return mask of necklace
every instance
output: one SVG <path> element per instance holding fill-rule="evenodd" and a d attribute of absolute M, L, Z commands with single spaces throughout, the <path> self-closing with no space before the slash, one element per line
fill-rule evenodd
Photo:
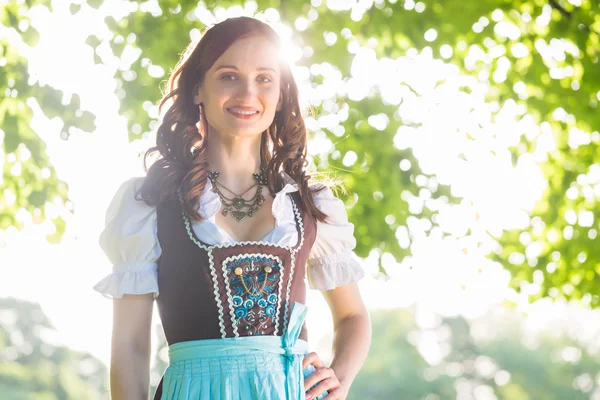
<path fill-rule="evenodd" d="M 223 206 L 221 213 L 224 216 L 231 212 L 232 217 L 238 222 L 242 221 L 246 216 L 251 217 L 255 214 L 256 210 L 263 204 L 265 199 L 262 194 L 262 187 L 267 185 L 267 181 L 264 175 L 264 170 L 262 167 L 260 173 L 252 173 L 256 183 L 244 192 L 240 194 L 234 192 L 219 182 L 218 181 L 219 172 L 215 171 L 208 171 L 208 176 L 213 186 L 211 190 L 219 195 Z M 251 199 L 247 200 L 241 196 L 246 193 L 255 186 L 258 186 L 256 193 Z M 219 189 L 219 185 L 235 196 L 233 198 L 225 196 Z M 249 208 L 245 211 L 241 210 L 246 207 Z"/>

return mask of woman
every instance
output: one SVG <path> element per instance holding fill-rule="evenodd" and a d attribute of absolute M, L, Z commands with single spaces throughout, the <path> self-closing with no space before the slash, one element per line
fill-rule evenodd
<path fill-rule="evenodd" d="M 370 323 L 356 283 L 365 273 L 350 255 L 356 241 L 343 204 L 324 183 L 311 182 L 305 172 L 306 132 L 299 106 L 297 88 L 289 66 L 279 58 L 279 38 L 273 29 L 254 18 L 241 17 L 222 21 L 206 31 L 199 43 L 190 45 L 169 79 L 169 91 L 159 105 L 171 102 L 157 133 L 157 145 L 145 154 L 158 150 L 161 156 L 142 178 L 132 178 L 121 185 L 107 211 L 106 225 L 99 242 L 114 266 L 113 272 L 93 288 L 114 300 L 114 312 L 111 367 L 111 392 L 113 400 L 147 398 L 152 306 L 155 299 L 169 348 L 169 363 L 153 399 L 328 399 L 344 399 L 369 349 Z M 334 357 L 329 367 L 314 352 L 309 352 L 305 325 L 305 275 L 312 288 L 321 290 L 332 312 L 334 323 Z"/>

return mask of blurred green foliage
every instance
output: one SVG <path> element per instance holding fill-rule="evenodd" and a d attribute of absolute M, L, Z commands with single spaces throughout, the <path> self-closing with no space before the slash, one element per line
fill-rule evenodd
<path fill-rule="evenodd" d="M 17 220 L 16 214 L 19 209 L 23 208 L 34 214 L 37 221 L 47 220 L 45 204 L 59 199 L 68 205 L 68 185 L 58 178 L 49 160 L 44 143 L 30 125 L 34 112 L 26 101 L 30 98 L 36 98 L 44 113 L 49 118 L 60 117 L 63 123 L 61 137 L 67 139 L 71 129 L 77 128 L 89 131 L 94 129 L 94 115 L 80 108 L 78 95 L 74 95 L 69 99 L 65 99 L 61 91 L 40 82 L 29 74 L 27 59 L 6 36 L 0 34 L 0 89 L 3 95 L 0 105 L 0 141 L 2 145 L 2 172 L 0 198 L 0 229 L 6 230 L 10 225 L 22 229 L 22 223 Z M 15 29 L 20 42 L 27 46 L 35 46 L 39 39 L 37 31 L 29 25 L 26 15 L 29 8 L 35 5 L 48 5 L 48 1 L 36 1 L 30 0 L 23 2 L 9 1 L 0 6 L 0 26 Z M 47 236 L 47 240 L 52 243 L 59 243 L 64 231 L 65 222 L 61 217 L 51 218 L 56 227 L 56 233 Z M 16 167 L 21 172 L 13 175 L 12 170 Z"/>
<path fill-rule="evenodd" d="M 373 49 L 379 58 L 398 58 L 412 49 L 428 48 L 439 58 L 445 45 L 452 49 L 446 60 L 460 67 L 462 73 L 491 84 L 485 100 L 500 105 L 513 100 L 538 123 L 550 128 L 555 146 L 540 165 L 549 184 L 529 216 L 529 225 L 495 237 L 501 247 L 489 256 L 513 272 L 512 285 L 518 289 L 535 280 L 542 288 L 529 299 L 543 297 L 580 299 L 596 308 L 600 303 L 600 246 L 596 245 L 599 226 L 598 192 L 600 68 L 600 4 L 594 0 L 582 0 L 576 3 L 563 0 L 487 0 L 468 2 L 390 0 L 330 3 L 354 5 L 343 10 L 330 10 L 328 1 L 257 0 L 258 10 L 275 7 L 284 22 L 292 26 L 299 16 L 308 21 L 306 29 L 294 31 L 296 44 L 303 49 L 310 47 L 310 54 L 299 60 L 298 65 L 330 65 L 348 80 L 354 55 L 348 50 L 355 44 Z M 411 216 L 430 222 L 435 229 L 437 209 L 410 210 L 403 194 L 418 195 L 422 188 L 416 178 L 425 175 L 411 149 L 400 150 L 393 145 L 398 128 L 412 123 L 397 115 L 398 104 L 385 104 L 377 87 L 365 99 L 356 102 L 343 93 L 335 94 L 332 105 L 315 104 L 316 117 L 348 108 L 348 117 L 340 123 L 343 135 L 335 135 L 335 128 L 321 130 L 335 145 L 332 151 L 316 158 L 318 168 L 339 171 L 352 195 L 348 200 L 349 212 L 359 238 L 356 253 L 364 258 L 373 249 L 391 253 L 399 261 L 412 254 L 410 246 L 400 246 L 395 234 L 398 227 L 406 227 Z M 94 130 L 93 114 L 80 109 L 78 98 L 63 99 L 60 91 L 29 78 L 26 59 L 0 37 L 0 87 L 6 95 L 0 105 L 0 124 L 4 132 L 3 186 L 17 198 L 13 203 L 0 191 L 0 230 L 12 225 L 20 227 L 14 215 L 21 206 L 31 212 L 39 208 L 37 219 L 44 219 L 44 203 L 57 197 L 67 202 L 67 186 L 58 179 L 45 153 L 45 146 L 28 124 L 33 112 L 25 100 L 35 97 L 48 117 L 60 116 L 64 123 L 63 136 L 67 140 L 70 128 Z M 120 113 L 129 120 L 131 141 L 140 138 L 157 126 L 142 103 L 160 98 L 159 88 L 166 77 L 148 73 L 151 66 L 158 66 L 168 73 L 188 43 L 191 30 L 205 28 L 193 11 L 204 8 L 218 13 L 241 2 L 208 0 L 204 2 L 163 0 L 157 13 L 145 3 L 122 19 L 105 18 L 106 23 L 114 34 L 109 44 L 116 56 L 121 56 L 127 46 L 141 49 L 141 54 L 128 69 L 116 71 L 117 90 L 121 103 Z M 23 42 L 33 46 L 38 39 L 35 30 L 26 24 L 28 7 L 39 4 L 51 7 L 49 0 L 10 2 L 0 10 L 0 23 L 14 29 Z M 541 136 L 530 137 L 520 131 L 520 142 L 510 148 L 514 160 L 536 151 Z M 433 189 L 430 197 L 453 203 L 460 202 L 444 184 Z M 367 122 L 370 116 L 381 113 L 390 116 L 386 129 L 379 131 Z M 351 150 L 359 157 L 351 168 L 343 167 L 343 156 Z M 56 220 L 57 233 L 47 239 L 58 242 L 64 229 L 64 221 Z M 316 72 L 310 77 L 316 87 L 328 85 Z M 21 163 L 18 153 L 25 146 L 33 156 Z M 10 172 L 16 162 L 22 164 L 22 173 L 14 177 Z M 102 42 L 92 35 L 87 43 L 96 49 Z M 407 172 L 397 167 L 401 160 L 411 161 Z M 323 39 L 330 33 L 338 35 L 334 44 Z M 425 33 L 434 28 L 438 38 L 427 39 Z M 73 2 L 71 13 L 80 13 L 81 6 Z M 87 1 L 97 9 L 103 2 Z"/>
<path fill-rule="evenodd" d="M 494 398 L 501 400 L 523 400 L 588 399 L 597 387 L 595 381 L 600 364 L 596 356 L 585 351 L 583 343 L 566 335 L 554 331 L 543 335 L 527 333 L 522 318 L 512 313 L 492 315 L 476 320 L 472 324 L 462 318 L 444 318 L 425 329 L 416 324 L 413 314 L 407 310 L 390 310 L 372 313 L 374 338 L 368 361 L 355 381 L 349 399 L 395 399 L 400 398 L 408 400 L 427 399 Z M 445 356 L 433 364 L 427 363 L 417 348 L 421 345 L 426 349 L 424 353 L 438 353 Z"/>
<path fill-rule="evenodd" d="M 50 322 L 38 304 L 11 298 L 0 298 L 0 398 L 7 400 L 56 400 L 69 399 L 94 400 L 106 397 L 108 385 L 107 368 L 102 362 L 89 354 L 74 351 L 65 346 L 54 342 L 55 332 Z"/>

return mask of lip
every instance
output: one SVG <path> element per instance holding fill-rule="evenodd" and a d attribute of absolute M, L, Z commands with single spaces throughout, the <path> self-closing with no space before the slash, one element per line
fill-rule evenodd
<path fill-rule="evenodd" d="M 239 119 L 248 120 L 253 118 L 257 116 L 259 112 L 255 109 L 250 107 L 229 107 L 231 108 L 227 108 L 227 111 L 234 116 Z M 248 112 L 249 111 L 253 111 L 256 113 L 252 114 L 245 115 L 243 114 L 239 114 L 231 110 L 236 110 Z"/>

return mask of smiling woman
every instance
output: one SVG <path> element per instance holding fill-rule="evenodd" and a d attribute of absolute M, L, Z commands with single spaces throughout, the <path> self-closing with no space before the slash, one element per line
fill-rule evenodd
<path fill-rule="evenodd" d="M 343 204 L 324 183 L 312 182 L 305 171 L 307 134 L 299 107 L 297 88 L 288 65 L 279 59 L 279 38 L 273 29 L 256 19 L 243 17 L 226 20 L 208 29 L 198 44 L 192 43 L 174 71 L 160 106 L 171 103 L 157 132 L 157 144 L 146 155 L 158 150 L 161 157 L 148 169 L 146 177 L 129 179 L 120 187 L 108 209 L 100 244 L 114 265 L 114 272 L 96 285 L 94 289 L 115 300 L 111 364 L 111 394 L 114 399 L 147 398 L 151 316 L 155 299 L 169 346 L 169 363 L 153 399 L 269 400 L 344 399 L 366 356 L 370 335 L 368 317 L 356 284 L 364 275 L 363 268 L 351 257 L 356 241 Z M 306 277 L 311 288 L 322 290 L 331 310 L 335 326 L 334 360 L 328 367 L 309 349 L 305 321 Z"/>
<path fill-rule="evenodd" d="M 272 123 L 276 113 L 282 110 L 283 96 L 281 92 L 279 59 L 276 45 L 261 36 L 253 35 L 236 41 L 225 51 L 207 72 L 204 80 L 197 90 L 194 100 L 194 104 L 199 104 L 201 111 L 206 115 L 209 127 L 212 131 L 219 132 L 221 137 L 228 136 L 250 135 L 266 131 Z"/>

